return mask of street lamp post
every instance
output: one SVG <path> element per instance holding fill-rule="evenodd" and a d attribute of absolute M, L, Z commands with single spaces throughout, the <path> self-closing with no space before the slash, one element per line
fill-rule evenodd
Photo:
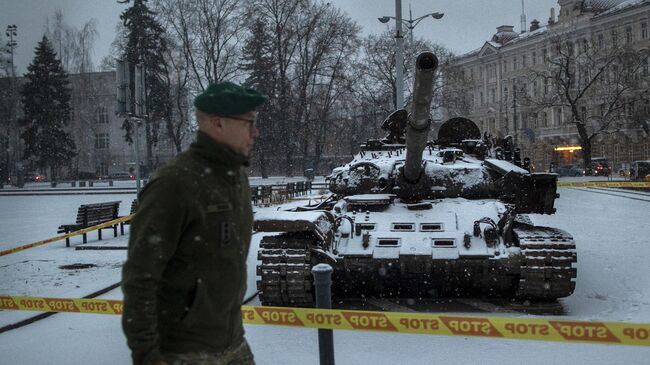
<path fill-rule="evenodd" d="M 410 44 L 413 45 L 413 29 L 424 19 L 430 16 L 436 19 L 441 19 L 444 15 L 444 13 L 429 13 L 415 19 L 412 18 L 412 13 L 409 4 L 409 20 L 402 20 L 402 13 L 401 0 L 395 0 L 396 10 L 396 17 L 387 16 L 383 16 L 377 19 L 382 23 L 388 23 L 391 19 L 395 19 L 396 23 L 396 34 L 395 36 L 397 45 L 396 58 L 396 93 L 395 97 L 396 101 L 396 108 L 399 109 L 403 108 L 404 104 L 404 85 L 403 74 L 404 52 L 402 29 L 402 24 L 404 24 L 410 32 Z"/>
<path fill-rule="evenodd" d="M 517 145 L 517 93 L 517 89 L 516 85 L 513 85 L 513 124 L 514 144 Z"/>
<path fill-rule="evenodd" d="M 11 73 L 12 78 L 15 78 L 14 57 L 14 50 L 17 45 L 17 43 L 14 39 L 17 35 L 17 26 L 15 24 L 7 26 L 6 31 L 6 36 L 9 37 L 9 42 L 5 45 L 9 48 L 8 51 L 10 53 L 11 59 L 10 64 L 11 62 L 11 69 L 12 75 Z"/>
<path fill-rule="evenodd" d="M 7 51 L 10 55 L 10 65 L 11 69 L 10 82 L 10 98 L 9 121 L 11 127 L 7 129 L 7 144 L 12 143 L 13 147 L 10 152 L 9 148 L 5 151 L 6 155 L 6 169 L 4 178 L 8 177 L 11 173 L 10 164 L 12 166 L 18 178 L 19 174 L 22 182 L 22 178 L 21 171 L 19 171 L 18 158 L 19 145 L 20 141 L 16 118 L 16 77 L 14 61 L 14 55 L 17 44 L 15 37 L 17 37 L 17 26 L 13 24 L 7 26 L 5 35 L 10 39 L 6 44 L 8 48 Z M 13 133 L 9 131 L 13 129 Z"/>

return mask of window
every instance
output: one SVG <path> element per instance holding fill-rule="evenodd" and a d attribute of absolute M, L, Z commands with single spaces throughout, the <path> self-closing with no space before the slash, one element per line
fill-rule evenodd
<path fill-rule="evenodd" d="M 443 227 L 442 223 L 422 223 L 420 227 L 420 231 L 425 232 L 438 232 L 443 231 Z"/>
<path fill-rule="evenodd" d="M 496 101 L 496 90 L 495 88 L 491 88 L 490 93 L 490 98 L 492 103 L 495 103 Z"/>
<path fill-rule="evenodd" d="M 642 24 L 641 22 L 641 40 L 642 38 L 644 40 L 648 38 L 648 29 L 647 22 L 643 22 Z"/>
<path fill-rule="evenodd" d="M 632 43 L 633 39 L 632 26 L 627 26 L 625 29 L 625 36 L 626 44 L 628 44 Z"/>
<path fill-rule="evenodd" d="M 517 70 L 518 68 L 518 62 L 516 57 L 514 58 L 513 59 L 513 70 Z"/>
<path fill-rule="evenodd" d="M 560 108 L 554 108 L 554 125 L 561 125 L 562 123 L 562 109 Z"/>
<path fill-rule="evenodd" d="M 96 133 L 95 136 L 95 149 L 108 149 L 109 147 L 109 134 L 107 133 Z"/>
<path fill-rule="evenodd" d="M 107 124 L 109 123 L 108 114 L 105 107 L 98 107 L 96 110 L 96 118 L 99 124 Z"/>
<path fill-rule="evenodd" d="M 484 93 L 482 92 L 480 92 L 480 106 L 484 106 L 485 102 L 484 97 Z"/>
<path fill-rule="evenodd" d="M 391 230 L 394 231 L 403 231 L 410 232 L 415 230 L 415 226 L 414 223 L 393 223 L 392 226 Z"/>
<path fill-rule="evenodd" d="M 537 56 L 536 52 L 533 52 L 532 55 L 532 64 L 535 65 L 536 65 L 537 57 Z"/>
<path fill-rule="evenodd" d="M 540 123 L 542 128 L 543 127 L 547 127 L 548 125 L 547 117 L 547 113 L 542 111 L 540 119 L 541 117 Z"/>
<path fill-rule="evenodd" d="M 611 31 L 612 45 L 613 47 L 617 47 L 618 45 L 618 34 L 616 29 L 615 29 Z"/>
<path fill-rule="evenodd" d="M 527 66 L 527 57 L 528 56 L 524 55 L 522 57 L 522 68 L 526 68 Z"/>
<path fill-rule="evenodd" d="M 543 60 L 541 60 L 545 63 L 548 62 L 548 53 L 547 49 L 543 49 L 542 52 L 542 56 Z"/>
<path fill-rule="evenodd" d="M 649 57 L 646 57 L 643 61 L 641 69 L 641 75 L 644 77 L 648 77 L 649 75 Z"/>
<path fill-rule="evenodd" d="M 597 39 L 597 45 L 598 49 L 600 49 L 604 48 L 604 36 L 601 32 L 601 34 L 598 34 Z"/>
<path fill-rule="evenodd" d="M 545 95 L 548 94 L 549 88 L 549 82 L 548 78 L 544 78 L 543 84 L 543 92 Z"/>

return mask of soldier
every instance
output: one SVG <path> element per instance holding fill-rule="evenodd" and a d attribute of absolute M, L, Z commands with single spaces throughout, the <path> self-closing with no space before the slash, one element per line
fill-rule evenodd
<path fill-rule="evenodd" d="M 159 170 L 138 196 L 139 206 L 132 221 L 127 260 L 123 268 L 124 313 L 122 323 L 135 364 L 254 364 L 253 356 L 245 339 L 240 309 L 246 289 L 246 262 L 252 231 L 252 210 L 248 179 L 244 171 L 254 139 L 258 136 L 255 109 L 267 99 L 255 91 L 227 82 L 211 85 L 194 100 L 199 129 L 196 140 L 188 150 Z"/>

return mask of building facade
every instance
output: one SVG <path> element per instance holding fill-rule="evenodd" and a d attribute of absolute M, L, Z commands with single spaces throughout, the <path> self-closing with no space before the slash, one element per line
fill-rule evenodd
<path fill-rule="evenodd" d="M 490 40 L 479 49 L 459 57 L 455 64 L 461 68 L 465 77 L 471 80 L 469 93 L 473 96 L 471 112 L 465 116 L 476 122 L 482 131 L 496 137 L 513 136 L 522 150 L 522 155 L 531 158 L 536 171 L 547 171 L 552 164 L 556 166 L 572 164 L 581 165 L 580 154 L 581 150 L 576 127 L 570 120 L 571 112 L 567 106 L 541 106 L 530 102 L 539 94 L 553 91 L 553 87 L 530 76 L 547 66 L 549 58 L 553 57 L 559 39 L 578 43 L 584 40 L 591 40 L 599 47 L 622 45 L 646 55 L 637 76 L 640 80 L 633 93 L 647 92 L 649 76 L 647 52 L 650 48 L 650 0 L 559 0 L 560 11 L 557 19 L 552 8 L 547 25 L 540 25 L 539 21 L 533 19 L 529 28 L 516 33 L 513 26 L 500 26 Z M 650 160 L 650 131 L 648 127 L 650 107 L 646 102 L 617 114 L 616 128 L 609 128 L 596 136 L 592 141 L 592 157 L 604 157 L 611 161 L 614 171 L 627 168 L 632 160 Z M 585 114 L 597 113 L 602 100 L 585 100 Z"/>
<path fill-rule="evenodd" d="M 77 154 L 70 166 L 59 176 L 72 179 L 98 178 L 119 172 L 131 172 L 135 170 L 136 158 L 135 143 L 130 143 L 125 140 L 124 119 L 116 115 L 116 78 L 114 72 L 93 72 L 80 74 L 70 74 L 72 118 L 68 128 L 75 142 Z M 22 115 L 22 107 L 20 103 L 20 85 L 25 82 L 24 78 L 19 77 L 14 80 L 7 78 L 0 78 L 0 88 L 7 90 L 12 86 L 16 88 L 16 92 L 12 94 L 7 91 L 3 96 L 3 101 L 0 107 L 0 142 L 2 149 L 2 164 L 5 170 L 5 177 L 14 181 L 19 169 L 24 173 L 35 170 L 29 161 L 22 159 L 23 142 L 20 138 L 21 128 L 18 122 Z M 165 129 L 161 126 L 158 131 L 158 141 L 152 148 L 151 157 L 153 168 L 177 155 L 175 146 L 165 134 Z M 141 166 L 146 165 L 147 149 L 144 125 L 138 131 L 140 149 L 138 153 Z M 183 145 L 185 149 L 190 141 L 186 140 Z M 46 175 L 48 171 L 37 171 Z"/>

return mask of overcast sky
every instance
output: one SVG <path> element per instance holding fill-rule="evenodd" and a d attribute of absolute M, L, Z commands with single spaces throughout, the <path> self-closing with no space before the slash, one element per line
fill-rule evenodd
<path fill-rule="evenodd" d="M 414 18 L 432 12 L 446 13 L 441 20 L 425 19 L 415 28 L 415 36 L 423 37 L 442 44 L 458 54 L 467 52 L 478 48 L 494 34 L 497 26 L 505 24 L 515 26 L 515 30 L 519 31 L 522 0 L 454 0 L 450 1 L 432 0 L 402 0 L 403 17 L 408 20 L 410 4 Z M 92 18 L 96 19 L 99 36 L 94 49 L 94 65 L 98 65 L 101 58 L 108 54 L 110 44 L 115 36 L 114 32 L 121 13 L 127 5 L 118 4 L 116 0 L 0 0 L 0 27 L 4 30 L 7 25 L 14 24 L 18 26 L 18 46 L 15 57 L 15 63 L 20 74 L 24 73 L 33 56 L 34 48 L 42 36 L 44 29 L 45 19 L 58 9 L 62 10 L 67 23 L 79 28 L 87 21 Z M 395 0 L 331 0 L 332 3 L 347 12 L 363 29 L 363 34 L 379 33 L 387 29 L 388 25 L 380 23 L 377 18 L 386 15 L 395 16 Z M 559 9 L 556 0 L 525 0 L 525 10 L 528 23 L 537 18 L 541 24 L 546 24 L 550 15 L 550 7 L 556 7 L 556 15 Z M 2 43 L 6 42 L 2 31 Z"/>

